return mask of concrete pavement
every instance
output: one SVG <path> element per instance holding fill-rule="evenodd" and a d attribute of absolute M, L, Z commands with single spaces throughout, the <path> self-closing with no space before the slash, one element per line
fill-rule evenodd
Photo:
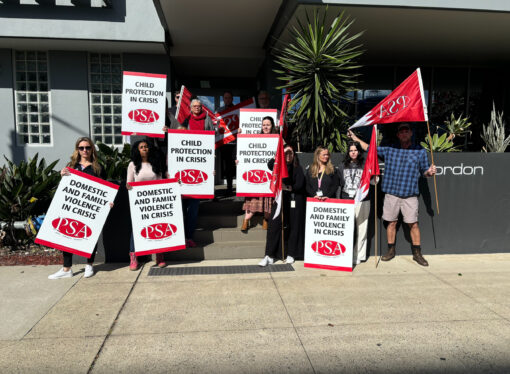
<path fill-rule="evenodd" d="M 148 276 L 151 262 L 138 272 L 130 272 L 125 265 L 98 265 L 96 276 L 83 279 L 82 265 L 75 266 L 76 275 L 70 279 L 51 281 L 46 276 L 57 270 L 59 266 L 15 267 L 0 267 L 0 373 L 47 372 L 90 373 L 191 373 L 195 372 L 222 373 L 322 373 L 351 372 L 397 373 L 404 372 L 435 373 L 509 373 L 510 368 L 510 254 L 428 256 L 429 268 L 420 267 L 408 256 L 400 256 L 375 268 L 373 259 L 357 267 L 352 274 L 314 269 L 305 269 L 302 262 L 295 263 L 295 272 L 218 275 Z M 257 264 L 257 259 L 207 261 L 169 266 L 208 266 Z"/>

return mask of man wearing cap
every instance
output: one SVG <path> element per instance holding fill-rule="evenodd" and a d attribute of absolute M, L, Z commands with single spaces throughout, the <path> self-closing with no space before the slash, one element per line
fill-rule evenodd
<path fill-rule="evenodd" d="M 412 245 L 413 260 L 423 266 L 428 266 L 428 262 L 423 257 L 421 253 L 421 240 L 418 222 L 418 198 L 419 194 L 418 181 L 420 176 L 430 177 L 436 174 L 436 165 L 429 165 L 426 151 L 421 147 L 412 143 L 412 131 L 409 123 L 400 123 L 397 128 L 398 143 L 390 147 L 377 147 L 378 156 L 384 159 L 385 163 L 384 177 L 382 183 L 382 190 L 385 194 L 382 218 L 388 222 L 387 229 L 388 253 L 380 258 L 384 261 L 389 261 L 395 257 L 396 228 L 399 212 L 402 212 L 404 222 L 409 225 Z M 354 140 L 359 142 L 365 151 L 369 148 L 368 144 L 359 139 L 350 129 L 347 134 Z"/>

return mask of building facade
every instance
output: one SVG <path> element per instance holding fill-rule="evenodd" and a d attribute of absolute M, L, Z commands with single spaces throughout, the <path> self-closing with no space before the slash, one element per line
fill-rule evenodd
<path fill-rule="evenodd" d="M 37 153 L 50 161 L 60 159 L 59 167 L 66 163 L 77 137 L 86 136 L 110 145 L 122 145 L 126 139 L 120 134 L 122 70 L 168 74 L 167 95 L 183 83 L 212 107 L 220 107 L 223 90 L 232 90 L 237 101 L 254 95 L 259 88 L 271 91 L 273 107 L 279 107 L 281 98 L 272 57 L 275 48 L 290 40 L 289 29 L 308 12 L 327 6 L 332 15 L 342 11 L 354 18 L 353 32 L 364 31 L 362 42 L 366 51 L 362 58 L 362 75 L 353 116 L 362 115 L 417 67 L 421 67 L 432 126 L 441 124 L 451 113 L 468 115 L 473 123 L 473 133 L 480 134 L 482 124 L 488 123 L 493 101 L 498 110 L 510 113 L 510 75 L 507 68 L 510 57 L 510 4 L 506 1 L 437 1 L 433 0 L 337 1 L 316 0 L 200 1 L 197 5 L 181 0 L 0 0 L 0 102 L 3 116 L 0 125 L 0 154 L 16 161 L 32 157 Z M 479 135 L 466 139 L 467 150 L 480 151 L 482 144 Z"/>

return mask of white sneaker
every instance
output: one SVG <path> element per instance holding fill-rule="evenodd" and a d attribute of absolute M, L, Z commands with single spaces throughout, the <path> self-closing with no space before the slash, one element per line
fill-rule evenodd
<path fill-rule="evenodd" d="M 60 270 L 55 273 L 48 276 L 48 279 L 54 279 L 69 278 L 73 277 L 73 273 L 71 268 L 67 273 L 62 267 Z"/>
<path fill-rule="evenodd" d="M 88 278 L 93 276 L 94 274 L 94 270 L 92 265 L 88 264 L 85 266 L 84 273 L 84 278 Z"/>
<path fill-rule="evenodd" d="M 264 267 L 268 265 L 270 265 L 274 263 L 274 259 L 266 255 L 258 264 L 259 266 Z"/>
<path fill-rule="evenodd" d="M 286 261 L 287 264 L 293 264 L 295 261 L 295 259 L 291 256 L 287 256 Z"/>

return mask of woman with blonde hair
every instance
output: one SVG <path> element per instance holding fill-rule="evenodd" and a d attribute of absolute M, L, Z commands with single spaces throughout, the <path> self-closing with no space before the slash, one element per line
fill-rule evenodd
<path fill-rule="evenodd" d="M 341 185 L 341 181 L 337 172 L 330 159 L 330 154 L 328 149 L 320 146 L 315 150 L 312 165 L 310 165 L 306 174 L 306 190 L 309 197 L 313 197 L 319 200 L 325 200 L 328 198 L 334 198 L 336 194 L 337 188 Z"/>
<path fill-rule="evenodd" d="M 99 163 L 94 143 L 89 137 L 79 137 L 75 144 L 75 149 L 68 164 L 61 171 L 61 177 L 70 176 L 69 168 L 71 168 L 92 176 L 104 179 L 105 177 L 104 171 Z M 71 270 L 73 254 L 68 252 L 63 251 L 63 267 L 55 273 L 48 276 L 49 279 L 69 278 L 73 276 L 72 268 Z M 84 272 L 84 277 L 87 278 L 94 275 L 93 264 L 97 248 L 97 244 L 92 253 L 91 257 L 87 259 L 87 263 Z M 110 201 L 110 207 L 113 207 L 113 203 Z"/>

